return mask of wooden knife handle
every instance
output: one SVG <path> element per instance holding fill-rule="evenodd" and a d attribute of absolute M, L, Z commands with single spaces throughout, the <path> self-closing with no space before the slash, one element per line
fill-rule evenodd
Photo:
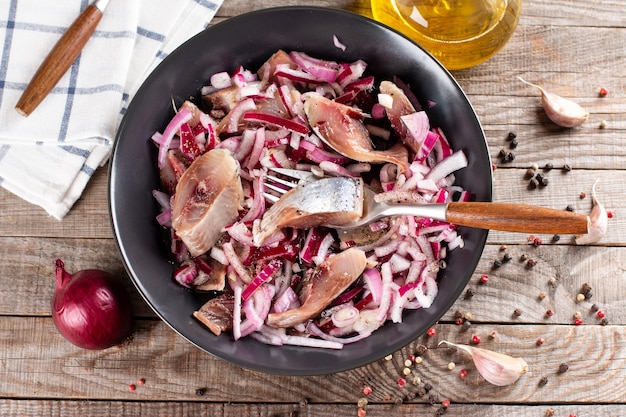
<path fill-rule="evenodd" d="M 83 11 L 62 36 L 42 63 L 22 95 L 15 108 L 21 115 L 28 116 L 39 105 L 69 68 L 75 60 L 91 36 L 103 16 L 103 11 L 94 5 L 90 5 Z"/>
<path fill-rule="evenodd" d="M 559 234 L 584 234 L 588 232 L 589 222 L 589 216 L 568 211 L 528 205 L 492 202 L 455 202 L 448 204 L 446 219 L 450 223 L 478 228 L 513 232 Z"/>

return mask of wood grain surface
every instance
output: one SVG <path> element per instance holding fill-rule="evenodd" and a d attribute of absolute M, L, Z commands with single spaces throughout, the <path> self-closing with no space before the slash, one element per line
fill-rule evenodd
<path fill-rule="evenodd" d="M 127 278 L 112 233 L 108 214 L 106 165 L 97 171 L 80 200 L 63 221 L 54 220 L 43 211 L 0 189 L 0 416 L 262 416 L 356 416 L 358 400 L 367 397 L 367 416 L 436 416 L 444 398 L 452 402 L 445 416 L 625 416 L 626 412 L 626 217 L 626 53 L 626 12 L 619 0 L 525 0 L 519 26 L 508 44 L 494 58 L 476 67 L 452 73 L 471 101 L 483 125 L 494 166 L 494 200 L 572 210 L 587 214 L 591 209 L 591 191 L 595 182 L 598 196 L 612 214 L 607 235 L 597 245 L 575 246 L 572 236 L 537 235 L 543 243 L 535 247 L 525 233 L 491 232 L 479 264 L 465 292 L 435 326 L 436 336 L 423 335 L 390 357 L 353 370 L 325 376 L 301 377 L 269 375 L 240 368 L 205 353 L 188 343 L 155 315 L 127 279 L 135 310 L 136 331 L 131 341 L 122 346 L 101 351 L 86 351 L 69 344 L 55 331 L 50 314 L 50 302 L 54 289 L 54 258 L 62 258 L 70 270 L 99 268 Z M 482 380 L 468 356 L 437 344 L 443 340 L 469 344 L 473 335 L 481 337 L 481 346 L 526 359 L 530 370 L 513 385 L 498 388 Z M 579 128 L 563 129 L 550 123 L 541 109 L 538 92 L 519 81 L 518 76 L 580 103 L 592 114 Z M 295 0 L 225 0 L 213 23 L 253 10 L 274 6 L 312 4 Z M 365 0 L 319 0 L 313 4 L 372 15 Z M 545 187 L 530 190 L 525 171 L 535 163 L 541 169 L 550 162 L 555 168 L 543 171 L 550 183 Z M 516 132 L 518 143 L 513 161 L 505 163 L 499 159 L 500 149 L 508 149 L 507 133 Z M 404 360 L 418 352 L 420 344 L 428 348 L 420 361 L 406 368 Z M 588 300 L 576 300 L 584 283 L 592 286 L 593 296 Z M 467 316 L 470 326 L 455 325 L 456 315 Z M 128 388 L 142 377 L 146 381 L 132 393 Z M 499 267 L 494 262 L 507 254 L 511 257 Z M 595 315 L 596 308 L 605 312 L 605 323 Z M 609 89 L 607 97 L 599 97 L 600 86 Z M 369 396 L 363 394 L 364 385 L 373 388 Z M 479 282 L 482 274 L 490 276 L 486 284 Z M 402 377 L 408 382 L 401 388 L 396 381 Z M 574 317 L 581 317 L 583 325 L 574 325 Z M 567 372 L 559 372 L 560 364 L 568 364 Z M 458 376 L 461 369 L 468 370 L 465 379 Z"/>

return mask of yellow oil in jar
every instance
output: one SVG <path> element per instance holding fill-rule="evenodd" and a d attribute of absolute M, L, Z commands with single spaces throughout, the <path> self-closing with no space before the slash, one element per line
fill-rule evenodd
<path fill-rule="evenodd" d="M 495 54 L 508 40 L 516 28 L 521 8 L 521 0 L 371 0 L 372 13 L 375 19 L 403 33 L 427 50 L 449 70 L 468 68 L 483 62 Z"/>

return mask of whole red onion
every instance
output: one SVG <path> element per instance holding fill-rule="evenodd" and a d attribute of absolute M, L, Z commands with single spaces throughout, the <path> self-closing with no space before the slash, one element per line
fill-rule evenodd
<path fill-rule="evenodd" d="M 93 269 L 80 271 L 74 274 L 69 274 L 64 268 L 64 263 L 58 258 L 55 265 L 56 288 L 52 301 L 52 318 L 57 329 L 67 340 L 79 347 L 87 349 L 103 349 L 120 344 L 130 337 L 133 327 L 133 314 L 130 298 L 125 288 L 119 280 L 108 272 Z"/>

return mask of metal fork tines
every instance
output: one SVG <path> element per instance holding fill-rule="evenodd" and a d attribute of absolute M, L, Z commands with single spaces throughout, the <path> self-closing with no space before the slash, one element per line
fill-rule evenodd
<path fill-rule="evenodd" d="M 309 182 L 320 178 L 311 172 L 291 169 L 279 168 L 268 168 L 272 171 L 276 173 L 292 179 L 293 180 L 287 180 L 274 175 L 266 175 L 265 188 L 273 191 L 277 194 L 264 193 L 264 197 L 270 202 L 275 203 L 279 199 L 281 195 L 303 183 Z"/>

